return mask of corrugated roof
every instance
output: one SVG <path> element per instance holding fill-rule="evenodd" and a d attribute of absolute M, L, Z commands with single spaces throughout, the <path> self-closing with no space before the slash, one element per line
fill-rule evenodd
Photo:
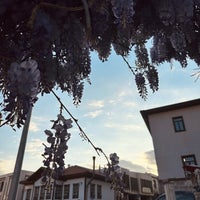
<path fill-rule="evenodd" d="M 155 114 L 163 112 L 167 112 L 173 110 L 183 109 L 184 108 L 193 106 L 200 105 L 200 99 L 194 99 L 196 100 L 192 100 L 179 103 L 169 105 L 156 108 L 145 110 L 141 110 L 140 112 L 147 127 L 151 134 L 150 128 L 148 116 L 154 114 Z"/>

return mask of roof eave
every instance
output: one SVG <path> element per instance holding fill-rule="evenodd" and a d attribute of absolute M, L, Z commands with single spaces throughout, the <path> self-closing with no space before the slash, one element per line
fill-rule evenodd
<path fill-rule="evenodd" d="M 200 105 L 200 99 L 196 99 L 192 100 L 179 103 L 169 105 L 155 108 L 150 109 L 146 110 L 141 110 L 140 112 L 147 127 L 151 135 L 151 133 L 149 119 L 149 115 L 155 114 L 163 112 L 166 112 L 171 110 L 175 110 L 182 109 L 186 107 L 190 107 Z"/>

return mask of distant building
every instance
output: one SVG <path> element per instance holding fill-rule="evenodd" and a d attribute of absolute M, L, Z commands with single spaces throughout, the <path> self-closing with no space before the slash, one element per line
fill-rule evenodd
<path fill-rule="evenodd" d="M 27 179 L 21 182 L 24 186 L 24 191 L 23 200 L 34 200 L 39 199 L 50 200 L 54 194 L 54 200 L 72 200 L 76 199 L 83 200 L 116 200 L 114 191 L 111 187 L 110 182 L 105 181 L 105 177 L 100 170 L 94 170 L 74 165 L 66 168 L 64 174 L 56 181 L 54 186 L 55 190 L 46 190 L 44 186 L 41 181 L 42 171 L 43 173 L 44 168 L 40 168 Z M 152 200 L 154 196 L 159 193 L 158 188 L 158 181 L 156 176 L 149 174 L 145 174 L 133 172 L 122 168 L 122 173 L 124 173 L 124 180 L 128 186 L 126 189 L 127 200 Z"/>
<path fill-rule="evenodd" d="M 124 168 L 121 168 L 121 170 L 124 175 L 124 180 L 125 184 L 127 187 L 125 191 L 129 200 L 151 200 L 153 199 L 160 194 L 160 185 L 158 179 L 158 177 L 152 174 L 146 173 L 144 173 L 134 172 Z"/>
<path fill-rule="evenodd" d="M 8 197 L 10 189 L 12 179 L 13 175 L 13 173 L 7 173 L 9 174 L 0 175 L 0 200 L 8 200 Z M 24 186 L 20 184 L 19 183 L 16 197 L 16 200 L 21 200 L 23 198 L 23 194 Z M 33 172 L 30 171 L 22 170 L 20 176 L 19 180 L 21 181 L 28 178 Z"/>
<path fill-rule="evenodd" d="M 192 166 L 200 164 L 200 103 L 200 99 L 198 99 L 189 101 L 146 110 L 141 111 L 141 114 L 152 137 L 157 165 L 158 169 L 159 179 L 166 183 L 172 181 L 175 183 L 175 189 L 181 189 L 188 190 L 192 189 L 189 173 L 185 170 L 188 165 Z"/>

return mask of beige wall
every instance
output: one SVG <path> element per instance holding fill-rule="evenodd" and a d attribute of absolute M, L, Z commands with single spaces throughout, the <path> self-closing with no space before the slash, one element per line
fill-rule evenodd
<path fill-rule="evenodd" d="M 159 177 L 160 179 L 179 178 L 184 178 L 184 172 L 182 168 L 182 164 L 181 157 L 182 155 L 195 154 L 197 162 L 200 166 L 200 106 L 194 106 L 182 109 L 149 115 L 150 130 L 151 130 L 155 153 L 158 169 Z M 182 132 L 175 132 L 173 124 L 172 117 L 176 117 L 181 115 L 184 119 L 186 131 Z"/>

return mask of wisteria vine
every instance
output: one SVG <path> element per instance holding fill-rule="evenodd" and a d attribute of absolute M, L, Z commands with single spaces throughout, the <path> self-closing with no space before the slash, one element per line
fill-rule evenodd
<path fill-rule="evenodd" d="M 50 146 L 48 146 L 43 143 L 45 147 L 45 152 L 41 155 L 45 158 L 43 162 L 46 169 L 45 170 L 43 174 L 42 182 L 44 182 L 47 186 L 48 182 L 49 184 L 52 177 L 56 181 L 63 172 L 65 168 L 65 163 L 64 161 L 66 152 L 67 152 L 68 147 L 67 143 L 70 138 L 71 134 L 67 131 L 72 127 L 72 120 L 70 119 L 65 119 L 63 115 L 59 114 L 57 117 L 57 120 L 52 120 L 53 124 L 52 128 L 54 132 L 47 130 L 44 131 L 47 136 L 47 141 L 49 145 Z"/>
<path fill-rule="evenodd" d="M 44 158 L 43 165 L 44 163 L 45 169 L 42 175 L 42 182 L 48 189 L 52 183 L 52 179 L 57 181 L 64 171 L 65 167 L 65 163 L 64 161 L 66 152 L 67 154 L 68 147 L 67 143 L 71 136 L 71 135 L 68 131 L 68 129 L 72 128 L 72 121 L 76 124 L 80 132 L 79 134 L 83 140 L 87 141 L 91 145 L 98 155 L 102 154 L 105 158 L 107 162 L 107 168 L 104 169 L 103 175 L 105 176 L 105 180 L 111 182 L 111 187 L 116 193 L 120 199 L 124 199 L 124 188 L 123 175 L 121 172 L 119 164 L 119 158 L 116 153 L 110 154 L 109 159 L 104 151 L 100 148 L 94 145 L 94 144 L 83 130 L 77 120 L 66 107 L 62 102 L 58 95 L 52 90 L 53 95 L 54 95 L 60 104 L 60 113 L 57 117 L 57 120 L 51 120 L 53 123 L 52 130 L 53 128 L 54 132 L 47 130 L 44 131 L 47 136 L 47 141 L 48 145 L 43 143 L 44 147 L 44 152 L 42 155 Z M 67 112 L 70 117 L 69 119 L 65 119 L 63 115 L 63 109 Z"/>
<path fill-rule="evenodd" d="M 0 105 L 2 108 L 2 124 L 7 124 L 21 126 L 26 118 L 27 110 L 27 106 L 21 106 L 15 101 L 21 97 L 15 94 L 16 90 L 7 84 L 13 67 L 13 63 L 20 65 L 28 60 L 32 60 L 36 61 L 40 75 L 38 86 L 38 93 L 44 94 L 50 93 L 53 88 L 58 88 L 68 93 L 73 96 L 74 104 L 80 104 L 84 88 L 85 80 L 90 82 L 89 77 L 91 70 L 91 59 L 90 55 L 92 51 L 96 51 L 101 61 L 107 61 L 113 49 L 116 53 L 126 59 L 130 55 L 134 54 L 136 57 L 134 64 L 129 65 L 132 73 L 139 93 L 142 98 L 146 100 L 149 90 L 153 92 L 158 91 L 159 83 L 158 72 L 157 67 L 164 62 L 169 62 L 173 59 L 178 60 L 183 67 L 187 67 L 187 59 L 192 59 L 200 66 L 200 0 L 116 0 L 62 0 L 58 1 L 46 0 L 45 2 L 41 0 L 23 0 L 19 1 L 13 0 L 2 0 L 0 14 L 0 90 L 3 95 L 3 99 Z M 150 51 L 147 51 L 147 42 L 151 38 L 153 41 Z M 29 101 L 28 106 L 36 101 Z M 25 72 L 22 76 L 26 76 Z M 9 93 L 13 93 L 14 97 Z"/>

